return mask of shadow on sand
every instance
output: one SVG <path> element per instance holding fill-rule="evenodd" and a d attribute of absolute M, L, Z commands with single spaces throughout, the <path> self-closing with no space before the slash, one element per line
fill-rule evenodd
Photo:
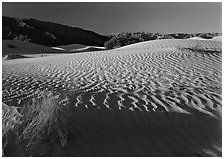
<path fill-rule="evenodd" d="M 134 157 L 143 156 L 158 156 L 162 157 L 173 156 L 180 157 L 193 156 L 197 157 L 202 156 L 221 156 L 221 141 L 222 136 L 221 119 L 212 117 L 202 113 L 192 108 L 187 109 L 192 109 L 190 114 L 170 112 L 150 112 L 134 110 L 134 111 L 125 108 L 119 109 L 109 109 L 105 107 L 92 107 L 90 102 L 88 108 L 81 102 L 78 107 L 74 106 L 77 101 L 77 95 L 71 95 L 66 105 L 53 104 L 51 108 L 49 105 L 44 104 L 37 106 L 30 104 L 21 109 L 21 114 L 24 115 L 23 120 L 26 124 L 23 124 L 3 138 L 3 141 L 7 140 L 7 144 L 4 150 L 4 155 L 12 157 L 15 156 L 59 156 L 63 157 L 70 156 L 100 157 L 105 156 L 109 157 L 124 156 L 130 156 Z M 110 105 L 116 107 L 118 104 L 115 100 Z M 32 131 L 25 131 L 29 128 Z M 49 109 L 44 108 L 49 106 Z"/>

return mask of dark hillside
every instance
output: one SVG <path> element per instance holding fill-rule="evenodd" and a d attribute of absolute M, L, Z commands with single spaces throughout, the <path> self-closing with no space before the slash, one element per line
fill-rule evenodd
<path fill-rule="evenodd" d="M 2 21 L 3 27 L 2 25 L 3 33 L 3 39 L 8 39 L 13 40 L 24 41 L 52 47 L 52 46 L 56 46 L 74 44 L 80 44 L 94 46 L 103 46 L 105 41 L 109 40 L 109 37 L 101 35 L 98 34 L 92 31 L 85 30 L 77 27 L 71 27 L 59 24 L 48 22 L 41 21 L 33 19 L 24 19 L 12 18 L 3 16 Z"/>

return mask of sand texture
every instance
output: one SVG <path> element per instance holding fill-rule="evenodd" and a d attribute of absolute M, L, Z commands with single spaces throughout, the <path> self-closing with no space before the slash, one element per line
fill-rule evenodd
<path fill-rule="evenodd" d="M 221 156 L 222 153 L 221 148 L 221 117 L 222 105 L 221 90 L 222 86 L 221 77 L 222 73 L 221 60 L 221 41 L 188 39 L 184 40 L 170 39 L 143 42 L 111 50 L 42 57 L 3 61 L 3 91 L 3 102 L 9 105 L 14 105 L 22 106 L 25 101 L 39 91 L 48 90 L 56 93 L 71 92 L 72 96 L 73 115 L 70 125 L 73 129 L 73 136 L 68 140 L 68 144 L 64 148 L 59 150 L 55 147 L 50 150 L 43 146 L 50 147 L 47 142 L 29 153 L 33 156 L 38 156 L 41 151 L 46 151 L 47 156 Z"/>

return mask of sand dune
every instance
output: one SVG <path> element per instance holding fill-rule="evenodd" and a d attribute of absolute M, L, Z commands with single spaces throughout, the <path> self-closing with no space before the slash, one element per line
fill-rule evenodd
<path fill-rule="evenodd" d="M 87 45 L 77 44 L 72 44 L 68 45 L 58 46 L 58 48 L 60 48 L 64 49 L 68 51 L 79 49 L 87 47 L 85 46 Z"/>
<path fill-rule="evenodd" d="M 9 105 L 23 105 L 25 101 L 40 91 L 45 90 L 49 90 L 57 93 L 70 92 L 70 105 L 72 105 L 72 116 L 69 125 L 72 132 L 67 146 L 60 150 L 56 147 L 51 145 L 47 142 L 29 152 L 33 156 L 38 156 L 43 151 L 50 156 L 221 156 L 221 108 L 222 99 L 221 94 L 221 76 L 222 72 L 221 63 L 221 42 L 208 40 L 185 40 L 169 39 L 167 40 L 157 40 L 139 43 L 112 50 L 96 52 L 90 52 L 79 54 L 54 56 L 50 57 L 3 61 L 3 102 Z M 191 48 L 196 46 L 200 46 L 200 51 L 194 51 L 186 49 L 181 50 L 180 47 L 185 48 Z"/>
<path fill-rule="evenodd" d="M 168 48 L 175 48 L 179 47 L 186 48 L 193 48 L 198 45 L 199 45 L 201 49 L 208 50 L 217 50 L 221 51 L 221 49 L 222 43 L 220 42 L 215 41 L 211 40 L 204 40 L 186 39 L 187 40 L 181 39 L 164 39 L 160 40 L 156 40 L 143 42 L 133 44 L 118 48 L 115 50 L 126 49 L 151 49 Z"/>
<path fill-rule="evenodd" d="M 23 42 L 14 40 L 2 40 L 2 49 L 3 55 L 16 54 L 33 54 L 50 53 L 54 53 L 61 52 L 62 51 L 58 50 L 48 47 L 31 43 L 27 42 Z"/>
<path fill-rule="evenodd" d="M 70 44 L 72 45 L 67 45 L 55 47 L 58 49 L 63 49 L 69 52 L 74 52 L 72 53 L 80 52 L 84 52 L 95 51 L 99 51 L 107 49 L 105 47 L 93 46 L 87 46 L 80 44 Z"/>
<path fill-rule="evenodd" d="M 222 41 L 222 36 L 216 36 L 210 39 L 205 39 L 200 37 L 196 37 L 190 38 L 188 39 L 197 40 L 207 40 L 218 41 Z"/>
<path fill-rule="evenodd" d="M 210 40 L 217 41 L 222 41 L 222 36 L 217 36 L 213 38 Z"/>
<path fill-rule="evenodd" d="M 95 51 L 99 51 L 106 50 L 106 48 L 104 47 L 90 46 L 86 46 L 86 47 L 78 49 L 70 50 L 75 53 L 76 52 L 86 52 Z"/>
<path fill-rule="evenodd" d="M 18 59 L 25 58 L 29 58 L 29 57 L 21 55 L 14 54 L 12 55 L 7 55 L 3 57 L 3 60 L 9 60 Z"/>
<path fill-rule="evenodd" d="M 57 50 L 59 50 L 64 51 L 65 49 L 64 48 L 56 47 L 50 47 Z"/>
<path fill-rule="evenodd" d="M 188 39 L 195 40 L 207 40 L 209 39 L 205 39 L 201 37 L 193 37 Z"/>

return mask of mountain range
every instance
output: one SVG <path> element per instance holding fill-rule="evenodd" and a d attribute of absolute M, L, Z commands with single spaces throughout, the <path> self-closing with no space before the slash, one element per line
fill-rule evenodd
<path fill-rule="evenodd" d="M 22 19 L 3 16 L 2 19 L 2 38 L 4 39 L 11 40 L 15 40 L 29 42 L 37 44 L 51 47 L 56 46 L 74 44 L 81 44 L 89 46 L 104 46 L 105 41 L 109 40 L 109 37 L 98 34 L 92 31 L 81 29 L 83 28 L 74 27 L 48 22 L 38 20 L 34 19 Z"/>
<path fill-rule="evenodd" d="M 92 31 L 87 30 L 77 27 L 73 27 L 55 23 L 42 21 L 34 19 L 25 19 L 15 18 L 3 16 L 2 19 L 2 40 L 14 40 L 32 43 L 50 47 L 71 45 L 72 44 L 79 44 L 87 46 L 100 46 L 100 47 L 104 46 L 108 49 L 111 49 L 139 42 L 152 40 L 159 39 L 185 39 L 195 37 L 199 37 L 207 39 L 210 39 L 217 36 L 221 36 L 221 33 L 152 33 L 140 32 L 132 33 L 128 32 L 124 33 L 117 33 L 109 35 L 101 35 Z"/>

